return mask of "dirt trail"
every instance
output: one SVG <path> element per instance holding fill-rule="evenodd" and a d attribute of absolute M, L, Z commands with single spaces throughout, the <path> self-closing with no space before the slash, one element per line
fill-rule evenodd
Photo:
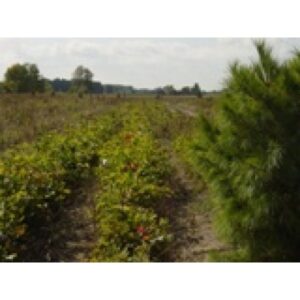
<path fill-rule="evenodd" d="M 69 202 L 61 213 L 56 224 L 54 225 L 52 239 L 50 243 L 47 261 L 66 262 L 74 262 L 87 261 L 97 240 L 95 221 L 93 216 L 94 206 L 94 198 L 97 187 L 95 181 L 92 180 L 82 188 L 76 190 L 73 197 L 67 202 Z"/>
<path fill-rule="evenodd" d="M 167 106 L 168 108 L 171 112 L 175 112 L 177 111 L 189 117 L 193 118 L 197 117 L 197 112 L 194 107 L 187 107 L 179 104 L 175 105 L 173 105 L 169 103 Z"/>
<path fill-rule="evenodd" d="M 199 182 L 194 179 L 186 172 L 185 168 L 174 154 L 172 158 L 172 163 L 176 171 L 176 173 L 173 179 L 177 186 L 177 192 L 178 196 L 177 203 L 171 222 L 173 228 L 174 240 L 172 244 L 171 260 L 177 262 L 200 262 L 207 261 L 209 252 L 213 250 L 221 251 L 227 249 L 216 237 L 213 229 L 211 213 L 207 207 L 207 194 L 203 187 L 199 186 Z"/>
<path fill-rule="evenodd" d="M 207 191 L 199 179 L 193 177 L 188 171 L 187 167 L 176 154 L 172 148 L 171 144 L 165 146 L 169 148 L 171 155 L 171 163 L 175 171 L 172 180 L 174 188 L 178 196 L 171 218 L 172 230 L 173 230 L 174 240 L 171 245 L 171 261 L 180 262 L 202 262 L 208 260 L 208 255 L 210 251 L 223 251 L 228 248 L 218 240 L 214 232 L 212 222 L 212 214 L 208 206 L 207 195 Z M 197 116 L 197 110 L 193 107 L 178 105 L 166 105 L 171 112 L 177 111 L 185 115 L 189 118 L 193 118 Z"/>

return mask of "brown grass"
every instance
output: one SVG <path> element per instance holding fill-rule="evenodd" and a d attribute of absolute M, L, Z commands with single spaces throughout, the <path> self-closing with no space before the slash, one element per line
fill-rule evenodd
<path fill-rule="evenodd" d="M 33 96 L 28 94 L 17 95 L 11 94 L 6 95 L 0 95 L 0 151 L 1 151 L 23 142 L 31 142 L 41 135 L 47 132 L 52 131 L 58 132 L 62 131 L 67 127 L 73 127 L 82 122 L 90 120 L 102 113 L 107 111 L 110 107 L 123 100 L 112 97 L 88 96 L 80 98 L 75 95 L 67 94 L 57 94 L 53 96 L 46 94 Z"/>
<path fill-rule="evenodd" d="M 133 101 L 142 100 L 154 100 L 156 95 L 148 95 L 142 96 L 138 95 L 134 95 L 118 97 L 115 95 L 86 95 L 80 99 L 76 94 L 58 93 L 53 96 L 49 94 L 42 94 L 34 96 L 30 94 L 0 94 L 0 152 L 23 142 L 32 142 L 38 137 L 50 131 L 61 132 L 67 127 L 73 127 L 80 123 L 88 121 L 95 118 L 100 114 L 107 111 L 112 107 L 121 102 L 133 100 Z M 210 111 L 214 101 L 205 98 L 201 99 L 191 96 L 164 96 L 157 101 L 163 101 L 176 110 L 192 116 L 197 114 L 198 110 Z"/>

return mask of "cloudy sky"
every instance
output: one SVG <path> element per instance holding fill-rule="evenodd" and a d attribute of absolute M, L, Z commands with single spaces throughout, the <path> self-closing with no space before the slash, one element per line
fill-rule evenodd
<path fill-rule="evenodd" d="M 58 39 L 49 38 L 45 39 L 38 38 L 32 39 L 2 39 L 0 41 L 0 77 L 2 77 L 7 67 L 16 62 L 24 63 L 25 62 L 36 63 L 44 76 L 51 79 L 58 77 L 69 78 L 77 65 L 81 64 L 89 68 L 94 74 L 94 79 L 106 83 L 116 83 L 133 85 L 138 88 L 152 88 L 168 84 L 172 84 L 177 88 L 199 82 L 200 86 L 206 90 L 219 89 L 226 75 L 228 63 L 236 59 L 247 62 L 255 58 L 255 53 L 251 39 L 206 38 L 158 39 L 129 39 L 125 38 L 117 39 L 86 39 L 72 39 L 68 38 Z M 281 59 L 288 57 L 295 48 L 300 48 L 300 39 L 292 39 L 282 38 L 280 39 L 268 39 L 269 43 L 273 46 L 275 55 Z"/>

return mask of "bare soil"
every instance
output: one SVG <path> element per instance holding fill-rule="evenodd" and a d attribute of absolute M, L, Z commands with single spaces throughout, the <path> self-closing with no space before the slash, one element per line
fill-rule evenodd
<path fill-rule="evenodd" d="M 177 195 L 173 212 L 170 217 L 174 239 L 170 246 L 171 250 L 170 260 L 177 262 L 203 262 L 208 261 L 210 251 L 225 251 L 229 248 L 218 240 L 213 228 L 212 215 L 212 211 L 209 207 L 208 192 L 201 179 L 195 177 L 188 171 L 188 167 L 178 158 L 176 153 L 170 148 L 173 148 L 169 145 L 171 156 L 171 163 L 174 169 L 174 176 L 172 179 L 173 185 Z M 171 112 L 179 112 L 190 118 L 195 118 L 198 114 L 199 107 L 194 105 L 190 105 L 184 102 L 182 103 L 169 103 L 167 106 Z"/>
<path fill-rule="evenodd" d="M 88 261 L 88 260 L 97 240 L 96 227 L 96 223 L 93 212 L 95 209 L 95 205 L 94 198 L 96 193 L 97 187 L 95 180 L 91 179 L 83 188 L 77 190 L 77 192 L 73 199 L 71 199 L 70 204 L 65 210 L 63 216 L 55 226 L 57 229 L 57 234 L 53 242 L 49 255 L 51 261 L 66 262 L 75 262 Z"/>
<path fill-rule="evenodd" d="M 171 255 L 170 260 L 177 262 L 203 262 L 208 261 L 208 254 L 212 251 L 221 251 L 226 250 L 226 246 L 219 241 L 214 233 L 211 210 L 207 206 L 208 201 L 207 196 L 207 192 L 204 186 L 186 172 L 185 168 L 175 156 L 172 159 L 176 172 L 173 180 L 176 186 L 178 197 L 171 221 L 174 239 L 171 245 Z"/>
<path fill-rule="evenodd" d="M 97 240 L 95 221 L 93 213 L 95 210 L 94 198 L 97 190 L 97 186 L 94 179 L 89 179 L 79 188 L 74 187 L 74 191 L 64 203 L 45 225 L 45 226 L 39 229 L 39 235 L 35 235 L 35 239 L 26 243 L 30 246 L 22 253 L 20 260 L 27 262 L 75 262 L 88 261 L 91 253 Z"/>

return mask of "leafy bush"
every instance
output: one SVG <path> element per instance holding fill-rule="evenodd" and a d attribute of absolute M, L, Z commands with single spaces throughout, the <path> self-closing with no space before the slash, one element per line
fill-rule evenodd
<path fill-rule="evenodd" d="M 64 135 L 48 135 L 42 138 L 36 143 L 32 145 L 23 145 L 13 150 L 9 150 L 2 155 L 0 162 L 0 234 L 3 242 L 0 247 L 0 254 L 1 260 L 14 259 L 22 259 L 21 253 L 29 247 L 28 243 L 33 241 L 40 235 L 39 231 L 51 223 L 51 217 L 62 205 L 62 201 L 66 199 L 74 185 L 86 178 L 93 172 L 93 167 L 97 166 L 99 160 L 98 151 L 102 143 L 116 131 L 119 130 L 121 118 L 114 118 L 116 114 L 111 114 L 87 126 L 69 132 Z"/>
<path fill-rule="evenodd" d="M 99 261 L 136 262 L 148 261 L 158 259 L 159 251 L 163 250 L 167 241 L 169 240 L 167 220 L 159 217 L 151 210 L 129 205 L 112 205 L 105 202 L 100 202 L 98 208 L 98 214 L 99 238 L 92 260 Z"/>
<path fill-rule="evenodd" d="M 135 105 L 127 109 L 131 112 L 124 121 L 124 129 L 105 144 L 99 151 L 99 156 L 103 159 L 97 173 L 100 185 L 100 192 L 97 201 L 97 223 L 99 239 L 91 260 L 104 261 L 145 261 L 162 259 L 161 254 L 169 240 L 167 220 L 160 216 L 166 203 L 170 201 L 172 193 L 168 183 L 168 178 L 170 174 L 170 168 L 167 162 L 166 154 L 154 140 L 151 134 L 148 116 L 141 116 L 142 106 Z"/>
<path fill-rule="evenodd" d="M 47 221 L 51 210 L 55 209 L 56 205 L 66 197 L 70 191 L 63 180 L 66 173 L 58 161 L 54 161 L 49 157 L 40 155 L 37 151 L 27 151 L 29 152 L 20 154 L 12 152 L 5 155 L 0 165 L 0 201 L 1 205 L 0 228 L 2 238 L 5 243 L 0 246 L 0 255 L 3 260 L 12 255 L 15 256 L 26 247 L 22 242 L 25 238 L 29 236 L 32 227 L 42 226 L 40 220 Z"/>

